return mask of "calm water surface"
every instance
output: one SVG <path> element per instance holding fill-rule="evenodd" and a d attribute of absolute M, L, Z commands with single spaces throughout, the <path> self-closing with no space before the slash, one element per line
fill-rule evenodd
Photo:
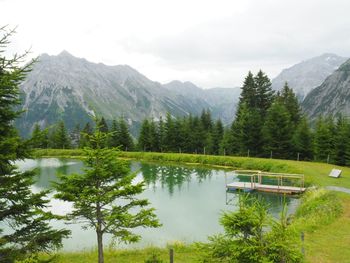
<path fill-rule="evenodd" d="M 123 245 L 129 247 L 139 247 L 151 245 L 163 246 L 170 242 L 177 241 L 187 242 L 200 241 L 205 241 L 208 235 L 222 232 L 222 228 L 218 222 L 221 212 L 227 210 L 237 210 L 238 194 L 225 192 L 225 176 L 229 182 L 240 179 L 233 172 L 202 167 L 190 167 L 148 163 L 132 162 L 130 167 L 134 171 L 138 171 L 136 181 L 144 180 L 146 184 L 146 189 L 140 197 L 149 199 L 152 205 L 156 209 L 156 213 L 163 226 L 156 229 L 138 229 L 134 231 L 142 235 L 141 242 L 131 245 Z M 57 181 L 56 174 L 81 173 L 84 165 L 80 160 L 49 158 L 45 159 L 27 160 L 17 163 L 20 170 L 24 170 L 36 168 L 39 172 L 33 192 L 50 188 L 51 181 Z M 57 228 L 69 228 L 72 232 L 72 236 L 64 241 L 64 249 L 71 250 L 89 249 L 96 246 L 96 236 L 93 230 L 82 230 L 81 225 L 75 224 L 66 224 L 62 222 L 51 223 Z M 283 197 L 271 194 L 258 194 L 269 202 L 271 213 L 277 216 L 282 207 Z M 70 203 L 52 199 L 50 205 L 53 212 L 59 214 L 63 214 L 69 211 L 72 207 Z M 289 211 L 294 211 L 298 203 L 298 199 L 287 198 Z M 111 243 L 111 238 L 106 235 L 105 244 Z"/>

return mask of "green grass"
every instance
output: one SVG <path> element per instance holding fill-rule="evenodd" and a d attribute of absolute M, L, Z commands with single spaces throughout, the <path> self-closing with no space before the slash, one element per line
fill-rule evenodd
<path fill-rule="evenodd" d="M 321 190 L 310 191 L 303 197 L 302 202 L 295 215 L 294 223 L 297 230 L 305 232 L 306 262 L 350 262 L 350 195 Z M 224 156 L 216 156 L 185 154 L 161 153 L 121 152 L 119 157 L 124 158 L 158 162 L 170 162 L 225 167 L 231 169 L 248 169 L 274 172 L 297 173 L 305 174 L 306 185 L 326 186 L 331 185 L 350 188 L 350 168 L 337 166 L 329 164 L 312 162 L 300 162 L 288 160 L 282 160 Z M 134 249 L 128 250 L 106 250 L 106 262 L 143 262 L 153 254 L 157 254 L 164 262 L 168 262 L 168 248 L 146 248 L 138 250 Z M 58 253 L 57 262 L 96 262 L 97 251 L 70 252 Z M 197 262 L 198 252 L 193 245 L 183 245 L 175 247 L 175 262 Z M 61 157 L 74 158 L 81 157 L 83 152 L 79 150 L 50 150 L 35 150 L 35 157 Z M 341 177 L 337 179 L 327 176 L 333 167 L 343 170 Z"/>
<path fill-rule="evenodd" d="M 182 262 L 186 263 L 195 262 L 198 260 L 198 252 L 194 245 L 188 245 L 180 243 L 174 243 L 164 248 L 152 247 L 141 249 L 106 249 L 104 254 L 106 263 L 131 263 L 143 263 L 154 255 L 163 262 L 169 262 L 169 251 L 170 247 L 174 249 L 174 262 Z M 60 252 L 54 256 L 54 262 L 65 263 L 82 263 L 80 262 L 89 263 L 93 263 L 97 262 L 97 250 L 83 250 L 85 251 L 71 252 Z M 48 259 L 53 256 L 41 255 L 41 259 Z"/>
<path fill-rule="evenodd" d="M 307 185 L 326 186 L 330 185 L 346 187 L 350 188 L 350 168 L 346 167 L 342 167 L 330 164 L 311 162 L 306 162 L 298 161 L 257 158 L 253 158 L 229 156 L 212 156 L 206 155 L 184 154 L 162 153 L 123 152 L 119 154 L 125 158 L 129 158 L 148 161 L 169 162 L 175 162 L 207 165 L 214 166 L 223 166 L 235 169 L 244 169 L 268 171 L 270 172 L 299 173 L 305 175 L 305 181 Z M 337 179 L 329 177 L 328 175 L 333 168 L 337 168 L 342 170 L 342 176 Z"/>
<path fill-rule="evenodd" d="M 322 263 L 328 263 L 335 262 L 339 263 L 344 262 L 350 262 L 350 195 L 347 194 L 337 193 L 337 200 L 341 202 L 343 213 L 339 214 L 336 218 L 325 224 L 320 222 L 317 226 L 306 232 L 305 237 L 305 245 L 306 261 L 311 263 L 315 262 Z"/>

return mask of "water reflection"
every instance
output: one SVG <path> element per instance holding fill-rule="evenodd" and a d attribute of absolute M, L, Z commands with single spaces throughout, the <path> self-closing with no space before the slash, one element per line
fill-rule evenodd
<path fill-rule="evenodd" d="M 143 176 L 145 182 L 147 186 L 151 186 L 155 190 L 159 181 L 162 188 L 167 188 L 170 195 L 173 195 L 175 188 L 180 192 L 185 183 L 189 183 L 193 177 L 197 179 L 198 183 L 200 183 L 210 178 L 213 174 L 213 170 L 208 168 L 184 166 L 166 165 L 159 166 L 154 164 L 146 163 L 142 163 L 142 166 L 140 166 L 140 170 Z"/>
<path fill-rule="evenodd" d="M 226 193 L 226 181 L 231 182 L 239 179 L 235 172 L 196 166 L 182 166 L 134 162 L 130 162 L 131 170 L 137 173 L 136 181 L 144 180 L 147 186 L 139 198 L 147 198 L 155 209 L 158 217 L 163 226 L 157 229 L 137 229 L 136 232 L 142 236 L 141 242 L 133 246 L 140 247 L 152 245 L 163 246 L 168 242 L 177 240 L 185 242 L 202 241 L 207 240 L 207 236 L 222 232 L 222 228 L 219 224 L 219 218 L 222 212 L 228 210 L 233 211 L 237 209 L 238 195 Z M 50 159 L 27 160 L 17 164 L 21 170 L 31 169 L 36 167 L 38 172 L 37 181 L 34 187 L 34 191 L 50 188 L 51 182 L 57 180 L 57 174 L 61 173 L 65 174 L 78 173 L 82 172 L 84 166 L 82 162 L 78 160 L 50 158 Z M 96 246 L 95 233 L 91 230 L 82 230 L 80 225 L 66 225 L 61 222 L 52 222 L 56 228 L 69 228 L 72 232 L 72 237 L 64 241 L 64 249 L 68 250 L 87 249 Z M 270 211 L 277 217 L 283 203 L 282 196 L 270 194 L 260 194 L 270 205 Z M 50 205 L 54 213 L 63 214 L 69 211 L 72 207 L 70 203 L 52 199 Z M 290 212 L 298 203 L 294 198 L 287 198 L 287 202 Z M 110 239 L 106 238 L 105 243 L 109 243 Z M 228 198 L 232 202 L 227 205 Z"/>

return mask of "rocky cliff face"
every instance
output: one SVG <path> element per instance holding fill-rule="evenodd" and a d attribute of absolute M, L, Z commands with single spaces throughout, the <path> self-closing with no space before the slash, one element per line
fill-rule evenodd
<path fill-rule="evenodd" d="M 324 80 L 336 70 L 341 64 L 345 62 L 347 58 L 341 57 L 334 54 L 323 54 L 323 55 L 306 60 L 291 67 L 282 71 L 277 77 L 272 80 L 272 85 L 275 90 L 279 90 L 283 87 L 285 82 L 288 82 L 289 86 L 294 90 L 300 101 L 304 101 L 303 100 L 311 90 L 317 87 L 322 84 Z"/>
<path fill-rule="evenodd" d="M 318 87 L 311 91 L 304 100 L 302 104 L 303 111 L 312 119 L 316 119 L 319 115 L 330 115 L 335 116 L 338 112 L 348 116 L 350 115 L 350 59 L 343 64 L 332 74 Z"/>
<path fill-rule="evenodd" d="M 200 114 L 203 108 L 216 109 L 216 104 L 206 99 L 203 90 L 192 84 L 198 92 L 191 93 L 189 88 L 185 87 L 181 92 L 164 87 L 159 83 L 150 80 L 132 68 L 126 65 L 110 66 L 93 63 L 81 58 L 77 58 L 65 51 L 56 56 L 41 55 L 26 79 L 21 85 L 24 113 L 17 123 L 22 135 L 28 135 L 36 122 L 45 127 L 63 119 L 69 128 L 73 128 L 78 123 L 83 124 L 96 114 L 110 120 L 123 115 L 128 121 L 130 125 L 136 125 L 146 118 L 153 118 L 157 119 L 169 112 L 174 116 L 181 116 L 189 114 Z M 219 111 L 216 117 L 221 117 L 224 113 Z"/>

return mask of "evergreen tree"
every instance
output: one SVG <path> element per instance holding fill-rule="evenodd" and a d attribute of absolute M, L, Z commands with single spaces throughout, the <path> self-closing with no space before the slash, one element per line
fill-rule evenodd
<path fill-rule="evenodd" d="M 147 208 L 150 202 L 146 199 L 139 199 L 135 197 L 144 191 L 144 182 L 134 183 L 136 174 L 130 172 L 129 164 L 118 158 L 117 152 L 113 149 L 104 148 L 104 142 L 108 136 L 97 129 L 93 135 L 89 137 L 95 148 L 85 148 L 86 159 L 84 160 L 86 168 L 83 174 L 60 175 L 60 182 L 54 184 L 57 193 L 56 198 L 73 203 L 73 210 L 66 216 L 72 220 L 84 220 L 86 227 L 94 229 L 97 237 L 98 251 L 98 263 L 104 263 L 103 242 L 103 234 L 110 234 L 117 239 L 128 243 L 132 242 L 136 242 L 140 239 L 139 235 L 134 234 L 131 230 L 138 227 L 160 227 L 159 221 L 154 213 L 154 209 Z"/>
<path fill-rule="evenodd" d="M 76 124 L 72 132 L 71 133 L 70 137 L 71 139 L 71 146 L 74 148 L 78 148 L 80 144 L 81 133 L 80 124 Z"/>
<path fill-rule="evenodd" d="M 101 132 L 106 133 L 110 132 L 109 131 L 109 128 L 107 123 L 105 119 L 104 118 L 103 116 L 98 122 L 98 126 L 97 126 Z"/>
<path fill-rule="evenodd" d="M 70 148 L 71 144 L 70 139 L 69 137 L 63 121 L 60 121 L 56 126 L 54 131 L 53 131 L 51 139 L 52 147 L 58 149 L 66 149 Z"/>
<path fill-rule="evenodd" d="M 295 128 L 298 124 L 301 118 L 301 109 L 297 98 L 295 94 L 291 88 L 289 88 L 287 81 L 279 94 L 278 92 L 277 98 L 286 108 L 290 115 L 293 124 Z"/>
<path fill-rule="evenodd" d="M 350 125 L 348 121 L 343 116 L 339 116 L 337 120 L 336 126 L 336 130 L 334 155 L 335 163 L 338 165 L 342 165 L 344 166 L 349 163 L 350 159 L 349 158 L 350 156 L 348 155 L 349 151 L 350 141 L 349 143 L 350 133 Z"/>
<path fill-rule="evenodd" d="M 212 142 L 211 153 L 215 155 L 218 155 L 220 152 L 220 145 L 224 135 L 224 130 L 223 125 L 220 119 L 218 119 L 215 123 L 212 134 Z"/>
<path fill-rule="evenodd" d="M 142 151 L 149 151 L 151 150 L 150 133 L 150 124 L 148 120 L 146 118 L 142 123 L 138 140 L 138 148 Z"/>
<path fill-rule="evenodd" d="M 304 116 L 299 122 L 298 126 L 297 126 L 292 139 L 294 151 L 293 155 L 297 158 L 298 153 L 299 155 L 299 159 L 302 160 L 312 160 L 313 154 L 313 136 L 306 118 Z"/>
<path fill-rule="evenodd" d="M 317 120 L 316 125 L 316 127 L 314 139 L 314 149 L 316 160 L 321 161 L 326 161 L 331 158 L 332 158 L 334 151 L 334 127 L 333 120 L 330 118 L 325 119 L 321 117 Z"/>
<path fill-rule="evenodd" d="M 211 117 L 211 113 L 209 109 L 205 110 L 203 108 L 200 119 L 201 119 L 201 124 L 204 130 L 204 131 L 209 132 L 211 131 L 213 124 Z"/>
<path fill-rule="evenodd" d="M 157 128 L 157 126 L 154 120 L 152 119 L 149 124 L 149 135 L 150 151 L 154 152 L 159 151 L 160 146 L 159 143 L 159 138 Z"/>
<path fill-rule="evenodd" d="M 237 112 L 239 112 L 242 104 L 245 103 L 248 107 L 249 108 L 256 108 L 257 106 L 257 90 L 255 80 L 253 74 L 249 71 L 244 81 L 241 93 Z"/>
<path fill-rule="evenodd" d="M 9 39 L 15 30 L 9 30 L 5 27 L 0 27 L 0 33 L 0 134 L 0 261 L 5 263 L 23 259 L 32 254 L 41 251 L 47 251 L 56 249 L 62 246 L 62 238 L 69 236 L 69 231 L 65 230 L 55 230 L 49 224 L 50 220 L 54 218 L 52 214 L 43 210 L 48 207 L 47 191 L 35 193 L 31 191 L 35 175 L 33 171 L 20 172 L 17 168 L 14 161 L 26 158 L 30 158 L 28 150 L 28 145 L 21 140 L 16 131 L 13 125 L 15 119 L 22 113 L 16 110 L 20 104 L 19 95 L 19 85 L 24 79 L 26 74 L 29 70 L 31 63 L 24 68 L 19 66 L 24 62 L 25 55 L 16 55 L 10 58 L 4 56 L 5 49 L 9 43 Z"/>
<path fill-rule="evenodd" d="M 177 138 L 175 122 L 170 114 L 171 113 L 167 113 L 166 120 L 164 127 L 165 134 L 164 141 L 164 149 L 169 152 L 175 152 L 177 151 L 177 147 L 176 144 L 177 144 L 176 140 Z"/>
<path fill-rule="evenodd" d="M 80 136 L 79 147 L 82 148 L 89 146 L 89 143 L 88 136 L 92 134 L 93 131 L 91 126 L 89 122 L 87 122 L 82 131 Z"/>
<path fill-rule="evenodd" d="M 158 132 L 159 148 L 160 152 L 162 152 L 164 148 L 165 142 L 165 133 L 164 122 L 162 116 L 161 116 L 159 121 L 158 124 L 158 129 L 157 127 Z"/>
<path fill-rule="evenodd" d="M 271 82 L 267 75 L 260 70 L 257 74 L 254 79 L 256 88 L 256 106 L 259 111 L 262 118 L 264 118 L 267 111 L 270 107 L 273 101 L 274 97 L 274 91 L 273 91 L 271 86 Z"/>
<path fill-rule="evenodd" d="M 120 138 L 120 128 L 116 120 L 114 119 L 113 118 L 112 125 L 110 131 L 111 133 L 108 145 L 110 147 L 117 147 L 121 145 Z"/>
<path fill-rule="evenodd" d="M 40 126 L 37 122 L 34 126 L 34 127 L 30 141 L 31 147 L 36 148 L 47 148 L 48 146 L 48 131 L 47 129 L 41 130 Z"/>
<path fill-rule="evenodd" d="M 292 140 L 292 125 L 290 116 L 285 106 L 277 100 L 276 100 L 269 109 L 267 113 L 266 120 L 263 127 L 265 155 L 268 156 L 272 153 L 274 158 L 280 158 L 287 159 L 290 157 L 292 148 L 291 142 Z"/>
<path fill-rule="evenodd" d="M 121 147 L 120 149 L 124 151 L 128 151 L 132 150 L 134 146 L 133 144 L 133 140 L 131 136 L 129 131 L 128 126 L 124 118 L 120 117 L 117 124 L 118 128 L 118 132 L 117 134 L 119 138 L 119 146 Z"/>

